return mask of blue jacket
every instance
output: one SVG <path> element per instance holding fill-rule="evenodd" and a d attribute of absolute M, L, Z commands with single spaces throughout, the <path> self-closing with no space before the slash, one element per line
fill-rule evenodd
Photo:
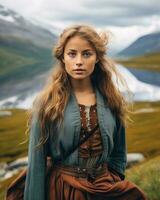
<path fill-rule="evenodd" d="M 103 145 L 103 152 L 101 161 L 108 163 L 109 166 L 121 174 L 124 174 L 126 166 L 126 144 L 125 129 L 123 125 L 118 134 L 119 123 L 116 123 L 116 119 L 101 94 L 97 88 L 95 88 L 96 93 L 97 105 L 97 110 L 99 126 L 101 134 Z M 70 96 L 70 97 L 64 113 L 64 121 L 63 126 L 57 126 L 51 125 L 50 132 L 54 131 L 54 137 L 49 139 L 49 143 L 50 153 L 54 163 L 55 162 L 62 158 L 64 164 L 73 166 L 78 165 L 78 149 L 75 150 L 71 155 L 66 158 L 66 153 L 72 149 L 74 145 L 77 145 L 79 140 L 81 125 L 79 107 L 74 92 Z M 28 171 L 25 184 L 24 200 L 45 200 L 45 180 L 46 158 L 46 149 L 44 144 L 42 148 L 36 150 L 34 145 L 38 144 L 40 136 L 40 130 L 38 122 L 36 116 L 32 121 L 31 131 L 30 136 L 28 156 Z"/>

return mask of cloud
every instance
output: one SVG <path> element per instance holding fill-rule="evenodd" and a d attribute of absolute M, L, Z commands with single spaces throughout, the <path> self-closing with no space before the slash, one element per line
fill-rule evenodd
<path fill-rule="evenodd" d="M 110 30 L 114 36 L 112 40 L 111 45 L 116 46 L 116 48 L 123 48 L 142 35 L 149 33 L 153 31 L 160 30 L 160 11 L 159 0 L 144 0 L 134 1 L 128 0 L 124 1 L 120 0 L 80 0 L 71 0 L 69 1 L 61 0 L 0 0 L 0 4 L 4 5 L 12 9 L 29 18 L 33 19 L 42 25 L 46 25 L 49 29 L 58 34 L 66 27 L 73 24 L 82 23 L 89 24 L 94 26 L 98 29 L 105 30 Z"/>
<path fill-rule="evenodd" d="M 0 4 L 1 3 L 10 7 L 18 11 L 22 14 L 36 18 L 43 19 L 45 18 L 56 21 L 73 21 L 76 23 L 87 22 L 96 25 L 102 25 L 107 26 L 105 25 L 121 26 L 140 25 L 149 24 L 149 18 L 154 15 L 160 15 L 160 11 L 159 0 L 148 0 L 134 1 L 128 0 L 124 1 L 120 0 L 99 0 L 101 1 L 93 0 L 76 0 L 78 1 L 72 0 L 68 1 L 62 0 L 14 0 L 16 1 L 10 0 L 0 0 Z"/>

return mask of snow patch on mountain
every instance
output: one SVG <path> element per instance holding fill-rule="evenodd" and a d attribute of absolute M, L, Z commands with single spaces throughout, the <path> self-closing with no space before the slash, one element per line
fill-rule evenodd
<path fill-rule="evenodd" d="M 0 15 L 0 19 L 10 22 L 13 22 L 14 24 L 15 21 L 13 17 L 11 16 L 6 16 Z"/>

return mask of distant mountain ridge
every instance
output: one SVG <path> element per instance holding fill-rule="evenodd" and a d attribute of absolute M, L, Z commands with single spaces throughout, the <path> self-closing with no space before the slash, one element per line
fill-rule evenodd
<path fill-rule="evenodd" d="M 24 40 L 29 40 L 34 44 L 41 47 L 47 48 L 51 48 L 56 39 L 56 36 L 48 30 L 36 25 L 32 23 L 28 20 L 23 17 L 14 11 L 7 8 L 1 5 L 0 6 L 0 27 L 1 27 L 0 31 L 0 35 L 3 36 L 9 36 L 14 38 L 15 37 Z"/>
<path fill-rule="evenodd" d="M 0 98 L 1 99 L 7 98 L 14 95 L 19 95 L 24 97 L 26 93 L 41 87 L 39 86 L 44 84 L 44 76 L 51 68 L 54 61 L 51 54 L 52 52 L 52 48 L 57 38 L 55 35 L 48 30 L 36 25 L 14 11 L 0 5 L 0 67 L 0 89 L 1 93 Z"/>
<path fill-rule="evenodd" d="M 118 53 L 116 56 L 117 57 L 127 58 L 128 57 L 133 57 L 147 54 L 149 53 L 160 52 L 160 32 L 156 32 L 146 35 L 143 36 L 139 38 L 134 42 L 126 48 Z"/>

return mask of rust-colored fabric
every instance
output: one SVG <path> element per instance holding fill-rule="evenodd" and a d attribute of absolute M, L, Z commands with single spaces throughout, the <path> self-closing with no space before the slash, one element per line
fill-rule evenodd
<path fill-rule="evenodd" d="M 145 200 L 147 199 L 144 194 L 143 191 L 134 184 L 126 180 L 121 180 L 119 174 L 110 170 L 106 167 L 106 172 L 99 176 L 95 178 L 96 179 L 91 181 L 86 178 L 77 177 L 74 175 L 68 175 L 66 170 L 64 169 L 53 168 L 48 185 L 48 190 L 49 190 L 47 199 L 50 200 Z M 84 159 L 85 163 L 90 159 L 95 162 L 90 162 L 95 164 L 96 160 L 102 154 L 103 148 L 101 139 L 100 130 L 98 129 L 87 141 L 80 146 L 78 150 L 79 152 L 79 157 Z M 81 123 L 82 127 L 80 135 L 80 138 L 83 137 L 84 133 L 83 129 L 91 131 L 89 130 L 93 129 L 97 125 L 98 121 L 97 117 L 96 104 L 88 108 L 83 105 L 79 104 L 81 117 Z M 89 109 L 88 116 L 87 115 L 86 109 Z"/>
<path fill-rule="evenodd" d="M 49 195 L 47 198 L 50 200 L 107 200 L 146 200 L 145 193 L 144 195 L 143 191 L 134 184 L 126 180 L 121 181 L 120 177 L 114 174 L 108 170 L 102 175 L 98 177 L 92 182 L 89 181 L 85 178 L 79 178 L 69 175 L 66 174 L 64 170 L 53 169 L 52 173 L 50 177 L 49 191 Z"/>

